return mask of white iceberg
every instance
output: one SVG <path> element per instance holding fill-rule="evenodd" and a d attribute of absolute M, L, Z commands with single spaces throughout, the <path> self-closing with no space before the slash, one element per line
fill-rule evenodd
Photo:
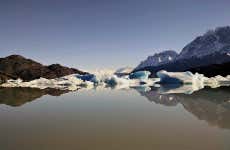
<path fill-rule="evenodd" d="M 188 71 L 186 72 L 168 72 L 163 70 L 158 72 L 157 71 L 157 75 L 160 79 L 160 84 L 170 84 L 168 85 L 164 87 L 170 87 L 169 85 L 171 84 L 174 85 L 179 84 L 184 86 L 175 87 L 167 89 L 162 88 L 161 90 L 165 92 L 163 93 L 180 93 L 180 92 L 184 93 L 188 93 L 188 94 L 201 89 L 205 87 L 206 86 L 208 86 L 212 88 L 216 88 L 222 86 L 230 86 L 230 80 L 229 76 L 225 77 L 220 76 L 220 75 L 213 77 L 210 78 L 206 77 L 202 74 L 196 73 L 194 74 Z"/>
<path fill-rule="evenodd" d="M 164 70 L 157 72 L 157 75 L 160 79 L 160 83 L 175 84 L 203 84 L 205 79 L 207 79 L 204 75 L 196 73 L 194 74 L 188 71 L 186 72 L 168 72 Z"/>

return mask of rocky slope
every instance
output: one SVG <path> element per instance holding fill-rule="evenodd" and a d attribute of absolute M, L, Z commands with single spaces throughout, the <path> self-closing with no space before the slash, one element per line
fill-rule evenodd
<path fill-rule="evenodd" d="M 4 58 L 0 58 L 0 82 L 4 82 L 8 79 L 15 79 L 20 78 L 25 81 L 29 81 L 40 78 L 41 77 L 45 78 L 50 79 L 61 77 L 67 75 L 79 73 L 77 74 L 85 74 L 87 73 L 73 68 L 71 68 L 65 67 L 58 64 L 55 64 L 47 66 L 41 64 L 37 62 L 19 55 L 12 55 Z"/>

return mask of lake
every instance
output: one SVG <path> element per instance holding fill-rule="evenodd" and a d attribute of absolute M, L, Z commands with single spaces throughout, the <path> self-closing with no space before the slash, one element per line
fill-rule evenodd
<path fill-rule="evenodd" d="M 67 149 L 73 150 L 88 150 L 92 149 L 97 150 L 169 150 L 230 150 L 230 88 L 224 87 L 214 89 L 208 88 L 202 89 L 191 94 L 185 94 L 181 93 L 175 94 L 159 94 L 157 87 L 147 91 L 140 89 L 111 89 L 103 88 L 86 90 L 85 88 L 74 92 L 63 91 L 52 89 L 47 89 L 43 90 L 27 88 L 0 88 L 0 150 L 62 150 Z"/>

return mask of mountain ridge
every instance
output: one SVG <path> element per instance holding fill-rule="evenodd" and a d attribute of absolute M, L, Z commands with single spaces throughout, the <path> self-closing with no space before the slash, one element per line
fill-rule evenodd
<path fill-rule="evenodd" d="M 165 64 L 170 62 L 174 60 L 178 55 L 178 53 L 172 50 L 168 50 L 158 53 L 153 54 L 155 55 L 149 56 L 148 56 L 146 60 L 142 61 L 135 69 L 138 69 L 149 66 L 155 66 Z"/>

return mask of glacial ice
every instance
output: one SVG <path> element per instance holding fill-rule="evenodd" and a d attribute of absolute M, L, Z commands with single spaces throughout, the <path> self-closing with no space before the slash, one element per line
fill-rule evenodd
<path fill-rule="evenodd" d="M 0 85 L 0 87 L 25 87 L 45 89 L 46 88 L 52 88 L 64 90 L 69 90 L 73 91 L 84 88 L 89 89 L 100 87 L 104 87 L 105 88 L 109 87 L 115 89 L 126 89 L 133 88 L 142 89 L 143 91 L 148 90 L 150 86 L 154 86 L 159 88 L 162 93 L 185 93 L 189 94 L 193 92 L 203 88 L 207 86 L 214 88 L 221 86 L 230 86 L 230 75 L 226 76 L 228 77 L 217 76 L 210 78 L 208 78 L 201 74 L 196 73 L 194 74 L 190 72 L 175 72 L 159 71 L 157 74 L 159 78 L 149 78 L 150 72 L 146 71 L 140 71 L 124 76 L 118 76 L 113 73 L 115 72 L 108 71 L 110 72 L 104 71 L 98 71 L 97 73 L 84 75 L 74 74 L 54 79 L 48 79 L 42 78 L 34 80 L 27 82 L 22 81 L 21 79 L 13 80 L 9 80 L 5 83 Z M 156 83 L 160 83 L 159 87 Z"/>
<path fill-rule="evenodd" d="M 84 81 L 80 79 L 75 77 L 77 75 L 69 75 L 64 77 L 53 79 L 48 79 L 42 78 L 33 80 L 28 82 L 24 82 L 20 79 L 14 80 L 9 80 L 5 83 L 0 86 L 3 87 L 24 87 L 37 88 L 42 89 L 51 88 L 67 90 L 75 90 L 79 88 L 82 85 L 86 86 L 92 84 L 88 82 L 84 82 Z"/>
<path fill-rule="evenodd" d="M 155 79 L 145 79 L 141 77 L 141 81 L 140 79 L 129 79 L 129 76 L 127 76 L 119 77 L 113 74 L 113 76 L 111 73 L 101 72 L 101 74 L 97 73 L 97 75 L 93 74 L 89 74 L 85 75 L 74 74 L 54 79 L 48 79 L 42 78 L 34 80 L 28 82 L 24 82 L 20 79 L 14 80 L 9 80 L 5 83 L 0 85 L 2 87 L 27 87 L 43 89 L 48 88 L 52 88 L 66 90 L 70 90 L 72 91 L 77 90 L 81 88 L 92 88 L 97 86 L 101 86 L 103 87 L 107 86 L 119 89 L 124 88 L 126 88 L 138 86 L 143 84 L 147 86 L 149 86 L 153 85 L 155 81 L 158 81 Z"/>

